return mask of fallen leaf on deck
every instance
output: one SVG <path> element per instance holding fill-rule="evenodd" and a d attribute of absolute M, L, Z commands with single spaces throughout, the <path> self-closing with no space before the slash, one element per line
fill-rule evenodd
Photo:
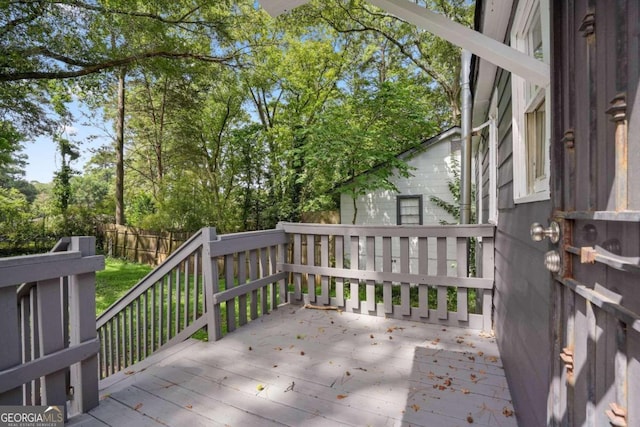
<path fill-rule="evenodd" d="M 348 371 L 346 371 L 346 375 L 349 376 L 352 374 Z"/>
<path fill-rule="evenodd" d="M 410 407 L 416 412 L 420 410 L 420 406 L 416 404 L 414 404 Z"/>
<path fill-rule="evenodd" d="M 391 336 L 389 336 L 389 339 L 391 340 L 394 338 Z"/>
<path fill-rule="evenodd" d="M 463 394 L 469 394 L 470 392 L 470 390 L 465 388 L 462 388 L 461 391 Z"/>
<path fill-rule="evenodd" d="M 441 341 L 439 340 L 441 339 L 438 338 L 434 339 L 431 343 L 432 345 L 436 345 Z"/>
<path fill-rule="evenodd" d="M 460 344 L 464 342 L 464 340 L 463 339 L 459 339 L 455 341 L 459 344 Z"/>
<path fill-rule="evenodd" d="M 274 350 L 278 351 L 282 351 L 283 350 L 282 347 L 275 347 Z"/>
<path fill-rule="evenodd" d="M 480 351 L 476 354 L 478 354 L 478 356 L 482 357 L 484 354 L 482 351 Z"/>
<path fill-rule="evenodd" d="M 470 424 L 472 424 L 474 421 L 471 415 L 470 414 L 467 418 L 467 422 Z"/>
<path fill-rule="evenodd" d="M 139 403 L 135 405 L 133 409 L 137 411 L 139 409 L 144 405 L 141 403 Z"/>
<path fill-rule="evenodd" d="M 304 356 L 305 354 L 304 350 L 303 352 L 302 350 L 300 353 L 301 356 Z"/>
<path fill-rule="evenodd" d="M 252 351 L 252 347 L 250 345 L 248 348 L 249 351 Z"/>
<path fill-rule="evenodd" d="M 257 385 L 256 389 L 259 391 L 261 391 L 265 389 L 265 388 L 262 384 L 258 384 L 260 385 Z"/>
<path fill-rule="evenodd" d="M 514 411 L 508 408 L 509 407 L 504 407 L 502 412 L 505 417 L 510 417 L 514 415 Z"/>
<path fill-rule="evenodd" d="M 495 356 L 489 356 L 484 358 L 486 359 L 484 360 L 495 363 L 498 361 L 498 358 Z"/>
<path fill-rule="evenodd" d="M 127 375 L 131 375 L 135 373 L 135 371 L 125 371 L 124 374 Z"/>
<path fill-rule="evenodd" d="M 371 333 L 370 338 L 373 339 L 374 337 L 373 333 L 372 335 Z"/>
<path fill-rule="evenodd" d="M 452 382 L 450 378 L 449 377 L 446 381 L 445 379 L 444 385 L 448 387 L 451 386 Z"/>
<path fill-rule="evenodd" d="M 186 405 L 185 407 L 188 409 L 192 409 L 194 407 L 191 405 Z"/>
<path fill-rule="evenodd" d="M 478 372 L 482 375 L 486 374 L 486 371 L 484 370 L 479 370 Z"/>
<path fill-rule="evenodd" d="M 348 397 L 349 396 L 345 395 L 339 394 L 341 395 L 337 395 L 337 399 L 340 400 L 344 399 Z"/>

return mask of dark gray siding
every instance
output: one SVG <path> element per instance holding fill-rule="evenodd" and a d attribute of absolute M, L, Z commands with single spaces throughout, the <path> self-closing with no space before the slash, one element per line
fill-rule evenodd
<path fill-rule="evenodd" d="M 518 420 L 521 426 L 540 426 L 546 424 L 547 398 L 550 383 L 552 346 L 550 337 L 551 289 L 551 276 L 543 266 L 543 256 L 547 249 L 546 245 L 532 242 L 529 236 L 529 227 L 532 222 L 548 223 L 552 206 L 548 201 L 515 205 L 513 199 L 513 157 L 511 125 L 512 120 L 511 101 L 511 82 L 509 73 L 500 72 L 497 79 L 499 92 L 498 159 L 498 201 L 499 215 L 496 239 L 496 285 L 494 297 L 494 317 L 495 331 L 509 382 Z"/>

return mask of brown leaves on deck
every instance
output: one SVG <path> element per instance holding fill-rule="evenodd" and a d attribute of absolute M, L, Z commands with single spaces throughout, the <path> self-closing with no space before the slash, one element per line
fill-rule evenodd
<path fill-rule="evenodd" d="M 185 408 L 190 409 L 194 408 L 193 407 L 193 406 L 189 404 L 190 405 L 186 405 Z"/>
<path fill-rule="evenodd" d="M 420 406 L 416 404 L 414 404 L 410 407 L 416 412 L 418 412 L 420 410 Z"/>
<path fill-rule="evenodd" d="M 141 403 L 139 403 L 135 405 L 133 409 L 137 411 L 138 410 L 144 405 Z"/>
<path fill-rule="evenodd" d="M 431 343 L 432 345 L 436 345 L 440 342 L 440 338 L 438 338 L 434 339 Z"/>
<path fill-rule="evenodd" d="M 348 397 L 348 395 L 347 395 L 340 394 L 335 397 L 339 400 L 340 400 L 344 399 Z"/>
<path fill-rule="evenodd" d="M 474 423 L 474 420 L 472 416 L 471 415 L 470 413 L 467 418 L 467 422 L 470 424 Z"/>
<path fill-rule="evenodd" d="M 128 375 L 132 375 L 136 372 L 135 371 L 131 371 L 130 369 L 130 371 L 126 371 L 125 370 L 124 375 L 130 376 Z"/>
<path fill-rule="evenodd" d="M 486 358 L 485 356 L 485 361 L 492 362 L 492 363 L 496 363 L 498 360 L 499 359 L 495 356 L 487 356 Z"/>
<path fill-rule="evenodd" d="M 463 394 L 469 394 L 470 392 L 470 390 L 465 388 L 462 388 L 461 391 Z"/>
<path fill-rule="evenodd" d="M 509 407 L 504 407 L 502 413 L 505 417 L 512 417 L 514 415 L 514 411 L 508 408 Z"/>

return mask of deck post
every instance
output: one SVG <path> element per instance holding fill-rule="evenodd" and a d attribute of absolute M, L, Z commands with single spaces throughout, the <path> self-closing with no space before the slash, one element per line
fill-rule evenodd
<path fill-rule="evenodd" d="M 214 305 L 213 300 L 213 295 L 219 291 L 218 276 L 218 268 L 217 259 L 211 256 L 211 245 L 217 238 L 216 229 L 212 227 L 202 229 L 203 261 L 203 268 L 205 296 L 205 315 L 207 320 L 208 340 L 212 342 L 222 338 L 222 330 L 220 321 L 221 317 L 219 313 L 220 308 L 219 305 Z"/>
<path fill-rule="evenodd" d="M 96 310 L 95 296 L 96 278 L 95 272 L 90 272 L 69 277 L 69 329 L 70 346 L 72 347 L 97 338 L 96 318 L 95 314 Z M 98 358 L 97 353 L 84 360 L 71 366 L 71 383 L 73 387 L 73 397 L 71 401 L 71 413 L 84 413 L 97 406 L 99 401 L 98 379 L 99 381 Z M 71 237 L 70 251 L 80 251 L 83 257 L 95 255 L 95 237 Z"/>
<path fill-rule="evenodd" d="M 21 346 L 18 310 L 18 306 L 16 303 L 16 290 L 17 286 L 9 286 L 5 287 L 0 287 L 0 322 L 3 326 L 3 345 L 0 346 L 0 372 L 6 369 L 12 368 L 21 364 Z M 0 392 L 0 405 L 22 405 L 22 387 L 18 387 L 4 392 Z"/>

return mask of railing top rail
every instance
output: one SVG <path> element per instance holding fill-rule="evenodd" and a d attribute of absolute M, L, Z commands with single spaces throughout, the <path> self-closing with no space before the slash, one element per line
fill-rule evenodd
<path fill-rule="evenodd" d="M 24 255 L 4 258 L 0 258 L 0 269 L 22 266 L 27 267 L 49 262 L 60 262 L 66 259 L 80 258 L 81 256 L 80 252 L 74 251 L 68 252 L 57 252 L 53 253 L 49 252 L 41 254 Z"/>
<path fill-rule="evenodd" d="M 239 252 L 252 250 L 280 244 L 288 242 L 285 231 L 278 229 L 257 231 L 220 235 L 216 240 L 209 242 L 209 255 L 213 257 L 233 254 Z"/>
<path fill-rule="evenodd" d="M 338 224 L 334 225 L 318 224 L 286 223 L 280 223 L 278 227 L 288 233 L 311 234 L 326 234 L 348 236 L 356 236 L 360 235 L 390 237 L 493 237 L 495 232 L 495 225 L 491 224 L 447 225 L 421 226 L 395 225 L 356 225 Z"/>
<path fill-rule="evenodd" d="M 82 257 L 82 253 L 75 251 L 66 252 L 50 253 L 0 259 L 0 288 L 10 286 L 15 286 L 27 282 L 33 282 L 89 272 L 99 270 L 104 268 L 104 256 L 96 256 Z"/>
<path fill-rule="evenodd" d="M 54 253 L 64 252 L 67 251 L 71 243 L 71 237 L 61 237 L 49 252 Z M 36 284 L 35 282 L 28 282 L 22 284 L 17 291 L 17 297 L 21 298 L 27 294 Z"/>

